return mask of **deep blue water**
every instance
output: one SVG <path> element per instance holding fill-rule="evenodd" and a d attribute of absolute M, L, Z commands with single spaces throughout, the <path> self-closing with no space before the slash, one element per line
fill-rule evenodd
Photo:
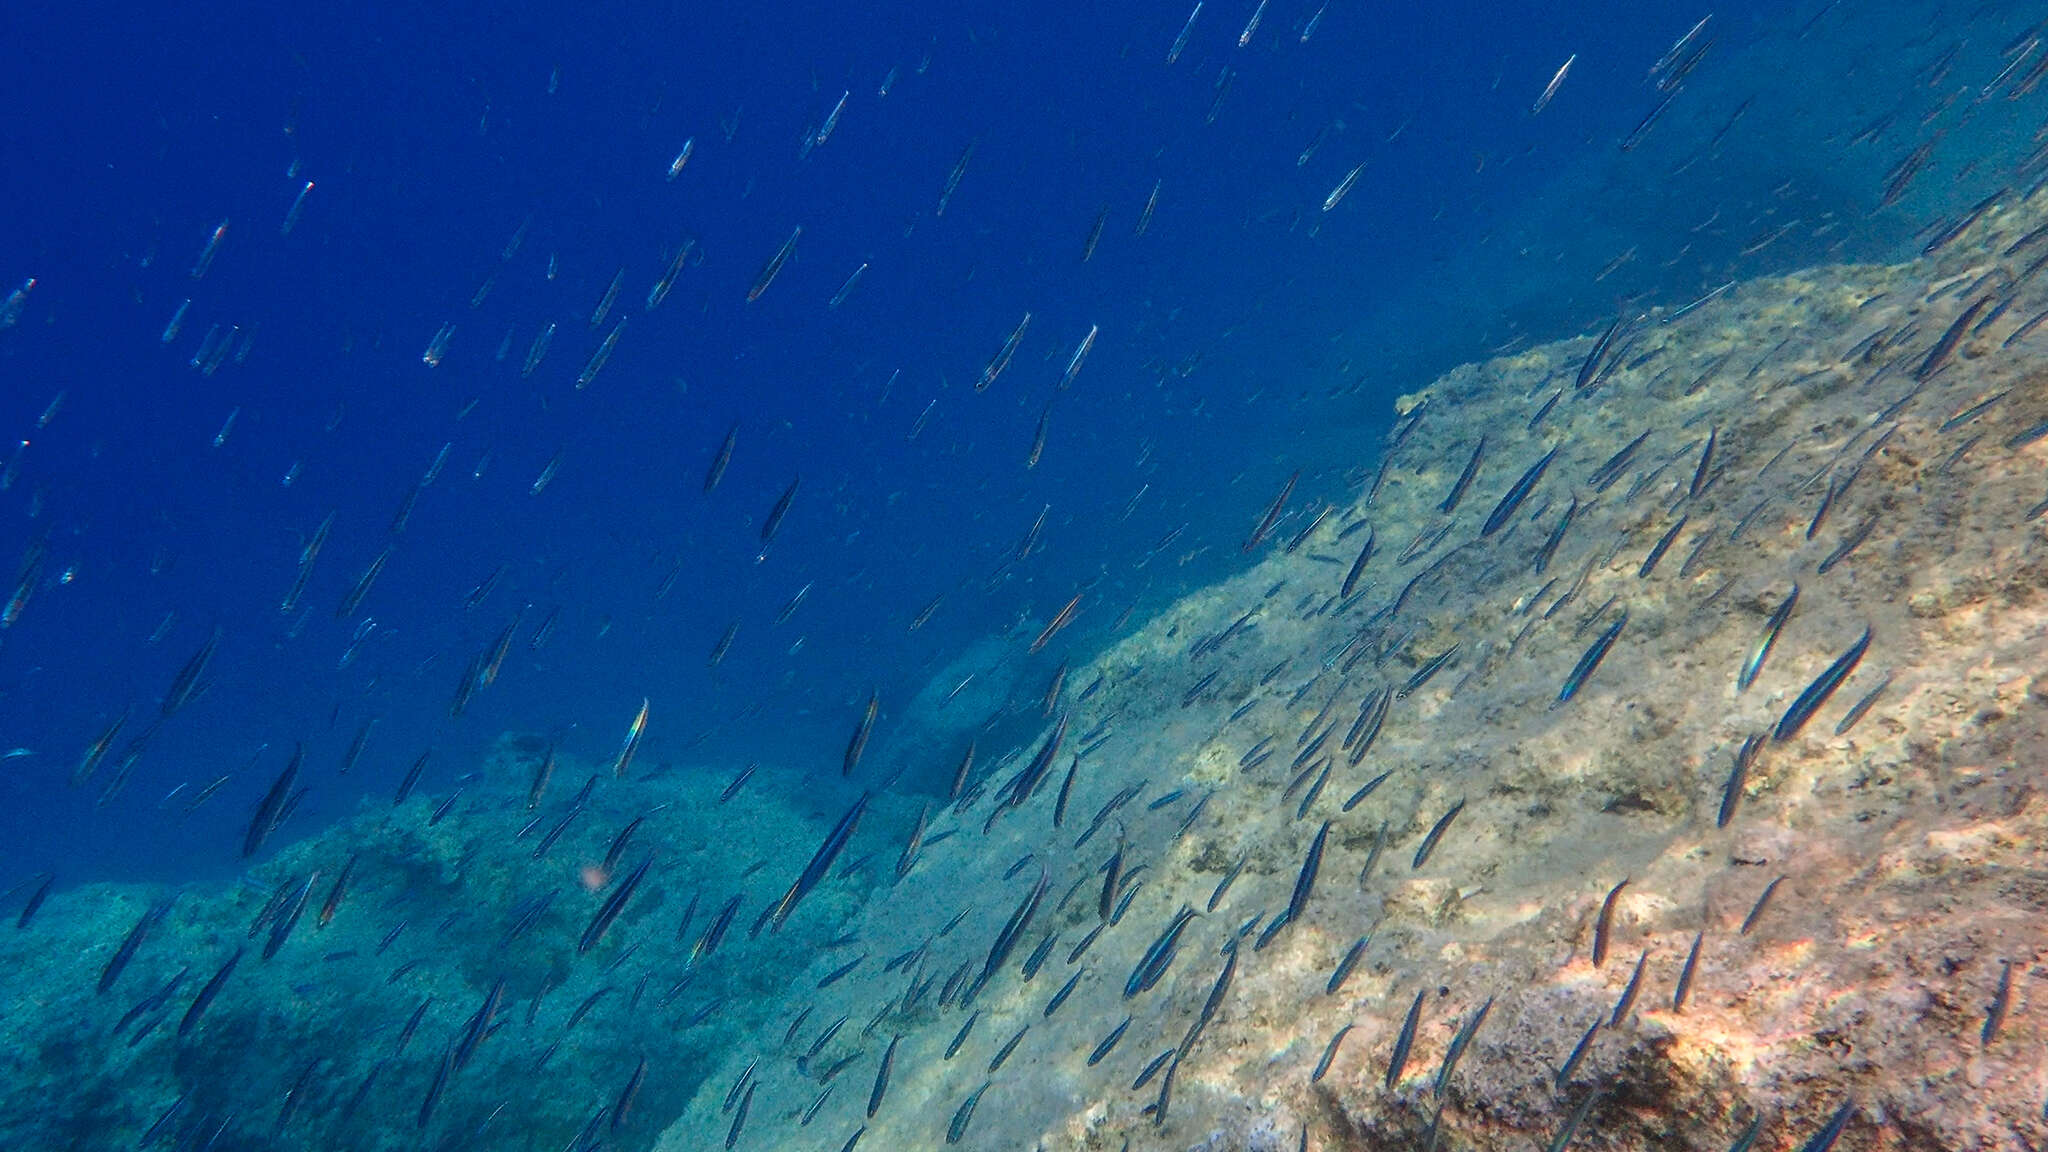
<path fill-rule="evenodd" d="M 1883 173 L 1914 141 L 1910 120 L 1856 151 L 1841 140 L 1896 106 L 1942 47 L 1944 12 L 1846 15 L 1814 4 L 1718 6 L 1714 47 L 1639 148 L 1618 147 L 1657 102 L 1645 73 L 1705 11 L 1672 3 L 1370 5 L 1333 0 L 1304 42 L 1315 3 L 1273 0 L 1247 48 L 1236 45 L 1253 5 L 1207 0 L 1177 63 L 1165 59 L 1189 12 L 1181 3 L 1059 9 L 1012 5 L 100 7 L 16 6 L 5 21 L 10 96 L 0 110 L 0 291 L 35 279 L 0 347 L 0 564 L 28 601 L 0 638 L 0 744 L 25 750 L 0 768 L 0 880 L 230 876 L 250 810 L 299 741 L 308 795 L 281 835 L 295 837 L 389 793 L 428 748 L 423 791 L 449 793 L 503 732 L 537 733 L 591 759 L 611 755 L 643 696 L 652 702 L 645 763 L 725 775 L 756 759 L 837 785 L 841 748 L 870 690 L 880 693 L 884 737 L 931 675 L 979 637 L 1036 630 L 1078 592 L 1075 623 L 1037 659 L 1043 671 L 1114 639 L 1116 621 L 1236 569 L 1239 543 L 1287 476 L 1301 472 L 1296 509 L 1351 492 L 1370 472 L 1395 399 L 1461 360 L 1600 327 L 1619 307 L 1681 303 L 1734 276 L 1898 249 L 1927 217 L 1973 200 L 2003 174 L 1948 165 L 1880 213 Z M 517 619 L 502 674 L 452 717 L 465 668 Z M 279 611 L 307 538 L 334 514 L 298 611 Z M 218 628 L 196 698 L 164 718 L 164 694 Z M 67 784 L 87 747 L 127 709 L 107 762 L 79 787 Z M 1027 311 L 1032 319 L 1009 369 L 979 394 L 973 384 Z M 572 385 L 601 338 L 629 316 L 614 356 L 587 389 Z M 748 287 L 796 226 L 795 254 L 755 302 Z M 335 609 L 386 546 L 390 561 L 355 613 Z M 759 526 L 797 476 L 801 487 L 764 558 Z M 648 291 L 683 243 L 693 246 L 666 300 L 649 311 Z M 1101 333 L 1072 390 L 1055 385 L 1091 324 Z M 731 470 L 708 496 L 704 470 L 736 423 Z M 1577 63 L 1540 117 L 1529 106 L 1560 63 Z M 445 464 L 397 529 L 394 518 L 446 444 Z M 902 764 L 902 787 L 928 786 L 948 765 Z M 547 323 L 553 345 L 530 378 L 520 366 Z M 621 268 L 624 286 L 603 325 L 589 317 Z M 1040 510 L 1049 509 L 1039 547 L 1010 563 Z M 161 717 L 117 789 L 114 763 Z M 443 324 L 455 326 L 438 367 L 421 358 Z M 220 339 L 232 349 L 210 374 L 192 363 Z M 1357 184 L 1329 213 L 1324 198 L 1359 163 Z M 365 753 L 344 777 L 343 752 L 367 723 Z M 940 216 L 947 175 L 971 147 L 961 180 Z M 1039 464 L 1025 465 L 1042 413 L 1048 433 Z M 735 642 L 718 668 L 707 657 L 735 621 Z M 1865 36 L 1894 56 L 1855 64 Z M 233 774 L 196 812 L 188 798 Z"/>

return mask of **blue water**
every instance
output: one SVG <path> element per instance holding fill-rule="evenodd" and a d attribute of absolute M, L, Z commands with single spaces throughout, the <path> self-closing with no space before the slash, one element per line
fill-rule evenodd
<path fill-rule="evenodd" d="M 109 9 L 89 27 L 57 5 L 16 9 L 8 36 L 0 279 L 35 282 L 0 342 L 0 425 L 13 472 L 0 502 L 7 566 L 42 549 L 20 618 L 0 636 L 0 741 L 16 754 L 0 773 L 0 880 L 232 876 L 249 811 L 301 741 L 306 795 L 280 835 L 297 838 L 391 791 L 429 748 L 422 792 L 450 793 L 503 732 L 533 733 L 587 758 L 609 757 L 644 696 L 651 704 L 644 765 L 724 775 L 753 760 L 836 779 L 846 733 L 872 689 L 887 726 L 936 669 L 979 637 L 1035 631 L 1077 592 L 1081 607 L 1041 669 L 1113 640 L 1117 621 L 1235 569 L 1238 544 L 1288 474 L 1302 472 L 1296 506 L 1340 497 L 1369 475 L 1395 397 L 1466 358 L 1602 326 L 1621 301 L 1678 304 L 1733 276 L 1895 248 L 1931 210 L 1967 201 L 1994 173 L 1925 182 L 1921 215 L 1869 215 L 1896 145 L 1847 161 L 1807 160 L 1797 142 L 1837 136 L 1884 110 L 1906 77 L 1838 69 L 1875 95 L 1820 102 L 1757 61 L 1844 58 L 1858 24 L 1810 5 L 1718 8 L 1717 45 L 1640 149 L 1617 148 L 1654 103 L 1647 66 L 1703 13 L 1681 4 L 1580 3 L 1516 18 L 1487 3 L 1393 10 L 1334 0 L 1304 43 L 1313 5 L 1277 1 L 1241 50 L 1249 6 L 1207 2 L 1176 64 L 1165 58 L 1188 13 L 1179 3 L 1075 12 L 994 6 L 671 6 Z M 196 697 L 152 733 L 117 789 L 112 767 L 160 711 L 175 674 L 219 630 Z M 451 717 L 468 662 L 518 619 L 501 676 Z M 306 539 L 335 517 L 297 613 L 278 611 Z M 93 778 L 67 786 L 85 750 L 125 708 L 131 715 Z M 1012 364 L 983 394 L 971 387 L 1026 311 L 1032 320 Z M 681 243 L 695 245 L 665 302 L 648 311 L 646 293 Z M 591 387 L 571 384 L 621 317 L 632 321 Z M 1101 334 L 1073 389 L 1055 391 L 1069 353 L 1093 324 Z M 795 255 L 754 303 L 754 277 L 797 225 Z M 335 608 L 387 545 L 390 561 L 354 614 Z M 758 529 L 795 477 L 801 488 L 764 558 Z M 736 423 L 731 470 L 708 496 L 704 469 Z M 396 531 L 393 518 L 446 444 L 445 464 Z M 1578 62 L 1540 117 L 1528 110 L 1557 65 Z M 1749 92 L 1761 105 L 1687 172 Z M 1805 224 L 1756 255 L 1741 253 L 1773 220 Z M 624 287 L 603 326 L 588 318 L 620 268 Z M 529 379 L 520 363 L 549 322 L 552 348 Z M 213 372 L 193 367 L 211 334 L 232 348 Z M 901 786 L 931 788 L 950 766 L 918 764 Z M 1030 557 L 1009 563 L 1042 508 L 1045 532 Z M 950 169 L 973 150 L 943 217 L 936 210 Z M 421 357 L 444 323 L 455 327 L 438 367 Z M 1331 212 L 1323 199 L 1360 162 L 1357 184 Z M 1049 411 L 1043 460 L 1026 469 L 1035 427 Z M 343 752 L 368 723 L 361 761 L 342 776 Z M 737 621 L 731 653 L 713 670 L 711 647 Z M 194 266 L 223 220 L 226 232 L 203 276 Z M 863 263 L 867 271 L 838 309 L 826 304 Z M 232 774 L 205 805 L 185 811 L 200 787 Z M 1157 214 L 1134 234 L 1156 181 Z"/>
<path fill-rule="evenodd" d="M 2003 45 L 2036 16 L 2016 5 L 1746 3 L 1713 9 L 1709 48 L 1661 106 L 1652 65 L 1707 12 L 1659 0 L 1522 6 L 1301 0 L 1217 0 L 1131 5 L 134 6 L 12 6 L 0 43 L 0 640 L 0 916 L 19 919 L 17 974 L 0 1127 L 37 1146 L 125 1146 L 169 1108 L 168 1145 L 250 1147 L 362 1137 L 368 1146 L 562 1146 L 600 1097 L 623 1110 L 650 1058 L 658 1069 L 618 1145 L 647 1147 L 727 1057 L 785 1025 L 790 1048 L 825 981 L 795 979 L 827 955 L 886 962 L 919 987 L 935 923 L 900 941 L 856 914 L 976 736 L 981 769 L 1041 746 L 1048 678 L 1089 661 L 1154 614 L 1247 568 L 1242 546 L 1278 492 L 1293 488 L 1268 548 L 1370 485 L 1399 401 L 1455 366 L 1574 336 L 1741 281 L 1833 261 L 1898 259 L 1990 191 L 2038 179 L 2039 100 L 1998 89 Z M 786 885 L 857 795 L 868 822 L 788 933 L 763 932 Z M 927 864 L 932 920 L 964 904 L 951 948 L 980 950 L 1019 893 L 971 891 Z M 1134 754 L 1154 832 L 1209 802 Z M 1030 885 L 1030 859 L 995 805 L 947 851 L 1023 854 L 1004 883 Z M 258 910 L 297 889 L 324 929 L 225 978 L 264 927 L 276 952 L 298 920 Z M 519 1003 L 524 1021 L 436 1106 L 453 1057 Z M 567 763 L 544 804 L 524 802 L 530 761 L 554 746 Z M 752 1147 L 789 1136 L 787 1100 L 765 1096 Z M 648 726 L 623 782 L 605 774 L 644 701 Z M 724 901 L 739 912 L 718 963 L 697 935 Z M 841 773 L 867 701 L 879 716 L 858 769 Z M 124 1046 L 109 1019 L 161 988 Z M 604 945 L 603 900 L 638 898 Z M 714 791 L 753 765 L 752 793 L 728 805 Z M 527 834 L 573 829 L 545 864 Z M 393 793 L 424 756 L 415 799 L 393 812 Z M 176 886 L 180 902 L 160 925 L 143 909 Z M 1887 203 L 1889 175 L 1938 143 Z M 735 450 L 715 489 L 706 475 L 729 432 Z M 282 813 L 264 798 L 297 757 Z"/>

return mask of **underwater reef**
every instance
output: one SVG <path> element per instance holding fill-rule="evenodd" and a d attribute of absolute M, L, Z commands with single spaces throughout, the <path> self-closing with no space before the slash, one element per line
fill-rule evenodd
<path fill-rule="evenodd" d="M 1003 660 L 998 644 L 942 671 L 888 737 L 911 788 L 859 790 L 831 769 L 635 762 L 585 763 L 513 733 L 454 790 L 403 796 L 261 858 L 228 890 L 107 885 L 31 894 L 0 935 L 0 1132 L 13 1147 L 1289 1149 L 1986 1149 L 2048 1146 L 2040 958 L 2048 944 L 2048 799 L 2041 796 L 2048 525 L 2048 196 L 2008 194 L 1899 264 L 1831 266 L 1728 286 L 1699 301 L 1452 371 L 1411 397 L 1347 503 L 1300 508 L 1287 478 L 1243 542 L 1248 567 L 1074 659 L 1017 742 L 955 719 L 957 680 Z M 251 822 L 252 856 L 290 812 L 289 776 Z M 874 711 L 853 730 L 846 776 L 866 747 Z M 1060 620 L 1003 641 L 1044 648 Z"/>

